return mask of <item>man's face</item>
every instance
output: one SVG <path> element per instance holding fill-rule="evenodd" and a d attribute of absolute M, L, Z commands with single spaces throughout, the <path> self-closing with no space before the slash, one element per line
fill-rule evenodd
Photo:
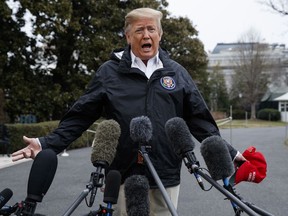
<path fill-rule="evenodd" d="M 148 18 L 144 18 L 133 22 L 131 25 L 130 30 L 126 33 L 126 37 L 127 43 L 131 45 L 132 52 L 133 52 L 135 56 L 140 58 L 142 61 L 146 61 L 153 57 L 157 54 L 159 46 L 159 43 L 161 39 L 160 33 L 155 20 Z"/>

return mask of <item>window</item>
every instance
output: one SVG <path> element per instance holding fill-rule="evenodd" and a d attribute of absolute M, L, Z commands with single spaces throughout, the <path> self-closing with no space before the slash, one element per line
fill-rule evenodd
<path fill-rule="evenodd" d="M 288 101 L 280 101 L 280 110 L 281 112 L 285 112 L 288 111 Z"/>

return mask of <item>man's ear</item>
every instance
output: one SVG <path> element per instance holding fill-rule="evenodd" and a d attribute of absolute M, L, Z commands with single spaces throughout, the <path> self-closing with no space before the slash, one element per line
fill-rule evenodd
<path fill-rule="evenodd" d="M 159 33 L 159 37 L 160 37 L 159 41 L 161 41 L 162 40 L 163 32 L 161 33 Z"/>
<path fill-rule="evenodd" d="M 129 46 L 131 44 L 130 37 L 130 36 L 127 32 L 125 35 L 127 43 Z"/>

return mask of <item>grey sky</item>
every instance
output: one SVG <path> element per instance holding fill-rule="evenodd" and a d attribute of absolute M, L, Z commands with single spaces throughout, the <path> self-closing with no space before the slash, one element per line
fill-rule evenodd
<path fill-rule="evenodd" d="M 187 16 L 199 32 L 199 37 L 205 45 L 205 50 L 209 51 L 213 49 L 217 43 L 223 42 L 224 43 L 228 43 L 237 42 L 239 38 L 251 28 L 255 30 L 260 34 L 263 41 L 270 43 L 282 43 L 288 46 L 288 16 L 281 16 L 262 4 L 259 3 L 259 0 L 182 0 L 168 0 L 169 4 L 168 10 L 175 16 Z"/>

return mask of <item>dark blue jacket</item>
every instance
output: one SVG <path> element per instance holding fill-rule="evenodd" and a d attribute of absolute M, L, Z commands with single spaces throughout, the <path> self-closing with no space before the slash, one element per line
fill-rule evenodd
<path fill-rule="evenodd" d="M 39 138 L 43 148 L 52 148 L 58 153 L 64 150 L 70 143 L 76 139 L 105 112 L 106 118 L 115 120 L 120 124 L 121 130 L 121 134 L 115 158 L 110 167 L 112 169 L 116 169 L 120 171 L 122 176 L 122 183 L 130 175 L 139 171 L 145 172 L 149 180 L 152 187 L 156 185 L 147 168 L 141 167 L 136 163 L 137 159 L 138 146 L 133 143 L 130 137 L 130 132 L 129 127 L 131 119 L 140 116 L 148 116 L 152 122 L 153 132 L 152 140 L 150 144 L 152 148 L 149 154 L 151 160 L 160 178 L 165 187 L 174 186 L 180 183 L 181 158 L 177 157 L 165 134 L 165 123 L 170 119 L 177 116 L 183 118 L 186 122 L 193 136 L 200 142 L 207 137 L 213 135 L 220 135 L 218 128 L 209 111 L 200 93 L 188 72 L 178 63 L 170 59 L 166 51 L 159 49 L 159 56 L 163 64 L 163 68 L 155 71 L 149 80 L 140 69 L 131 68 L 130 46 L 124 49 L 116 50 L 112 55 L 110 60 L 105 63 L 99 68 L 84 95 L 79 98 L 67 114 L 63 117 L 58 128 L 48 136 Z M 232 159 L 234 158 L 237 152 L 231 145 L 228 145 Z M 121 60 L 116 56 L 115 52 L 124 51 Z"/>

